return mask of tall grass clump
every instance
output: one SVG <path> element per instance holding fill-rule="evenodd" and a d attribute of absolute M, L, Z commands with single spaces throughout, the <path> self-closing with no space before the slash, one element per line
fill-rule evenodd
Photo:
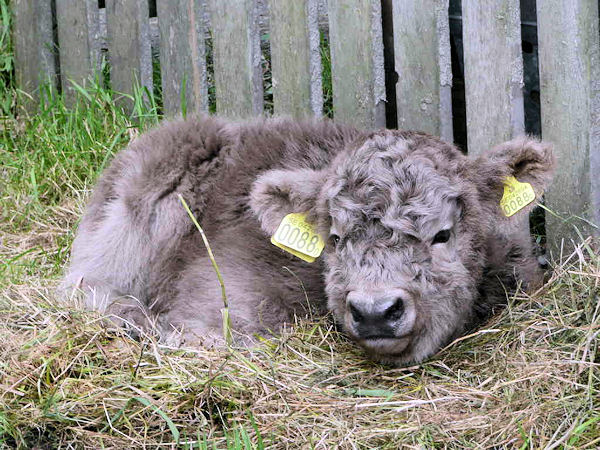
<path fill-rule="evenodd" d="M 8 0 L 0 0 L 0 116 L 2 119 L 14 108 L 14 97 L 13 92 L 14 88 L 13 81 L 13 57 L 11 35 L 10 30 L 11 18 L 8 6 Z"/>
<path fill-rule="evenodd" d="M 91 186 L 115 153 L 146 127 L 157 123 L 158 117 L 153 102 L 148 108 L 142 97 L 148 94 L 140 90 L 132 100 L 134 105 L 134 114 L 125 114 L 116 104 L 117 96 L 97 83 L 92 83 L 85 89 L 77 87 L 78 97 L 74 106 L 67 107 L 63 98 L 47 85 L 41 88 L 39 106 L 33 114 L 18 109 L 13 113 L 4 116 L 0 134 L 2 188 L 0 196 L 0 217 L 5 231 L 34 232 L 38 237 L 46 230 L 59 227 L 68 233 L 75 226 L 72 221 L 62 221 L 83 202 Z M 13 95 L 24 103 L 28 101 L 22 93 L 17 92 Z M 61 248 L 59 257 L 63 257 L 65 248 Z"/>

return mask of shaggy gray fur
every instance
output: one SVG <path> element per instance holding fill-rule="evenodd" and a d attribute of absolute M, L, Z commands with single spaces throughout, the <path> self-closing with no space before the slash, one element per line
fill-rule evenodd
<path fill-rule="evenodd" d="M 77 234 L 65 285 L 81 287 L 86 293 L 87 305 L 141 325 L 154 319 L 166 337 L 178 331 L 186 343 L 221 343 L 221 291 L 203 244 L 176 195 L 183 195 L 205 230 L 225 280 L 234 330 L 244 335 L 277 331 L 282 324 L 309 311 L 332 312 L 337 322 L 376 359 L 404 364 L 422 360 L 487 317 L 521 281 L 528 288 L 540 283 L 540 275 L 531 250 L 530 238 L 521 225 L 531 205 L 507 220 L 498 208 L 506 175 L 531 183 L 539 196 L 548 181 L 554 161 L 549 145 L 525 137 L 500 145 L 478 159 L 468 159 L 453 146 L 421 133 L 384 130 L 369 133 L 325 121 L 258 120 L 248 123 L 231 123 L 211 117 L 166 124 L 138 138 L 117 156 L 99 180 Z M 331 236 L 322 257 L 310 265 L 273 246 L 269 240 L 286 213 L 307 212 L 324 237 Z M 441 230 L 448 230 L 446 242 L 437 242 Z"/>

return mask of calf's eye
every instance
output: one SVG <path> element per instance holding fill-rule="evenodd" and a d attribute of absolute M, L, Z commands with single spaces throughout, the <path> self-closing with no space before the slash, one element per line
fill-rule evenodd
<path fill-rule="evenodd" d="M 432 244 L 445 243 L 449 240 L 450 236 L 450 231 L 451 230 L 447 229 L 446 230 L 442 230 L 437 233 L 434 237 L 432 243 Z"/>
<path fill-rule="evenodd" d="M 340 242 L 340 238 L 339 236 L 335 234 L 331 234 L 329 237 L 329 244 L 335 247 Z"/>

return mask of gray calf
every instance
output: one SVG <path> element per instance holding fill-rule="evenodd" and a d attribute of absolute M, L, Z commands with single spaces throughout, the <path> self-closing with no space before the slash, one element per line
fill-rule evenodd
<path fill-rule="evenodd" d="M 548 181 L 554 160 L 548 145 L 525 137 L 498 146 L 479 158 L 469 159 L 449 144 L 422 133 L 385 130 L 365 132 L 326 121 L 259 120 L 248 123 L 232 123 L 210 117 L 183 122 L 168 123 L 140 137 L 117 156 L 98 182 L 78 231 L 65 284 L 83 288 L 89 306 L 139 324 L 152 318 L 166 336 L 177 330 L 187 343 L 221 343 L 222 329 L 220 288 L 200 236 L 177 198 L 182 194 L 205 230 L 223 275 L 229 298 L 233 329 L 243 335 L 275 331 L 310 307 L 323 314 L 329 309 L 343 329 L 376 359 L 403 364 L 421 361 L 490 315 L 495 306 L 506 303 L 506 295 L 521 283 L 530 289 L 541 281 L 528 236 L 523 230 L 531 204 L 508 219 L 502 214 L 500 203 L 507 175 L 531 184 L 538 197 Z M 322 257 L 311 265 L 272 245 L 270 239 L 285 215 L 295 212 L 304 212 L 327 242 Z"/>

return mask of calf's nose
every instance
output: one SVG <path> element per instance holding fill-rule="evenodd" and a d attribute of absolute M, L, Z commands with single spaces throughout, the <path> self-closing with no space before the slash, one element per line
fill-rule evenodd
<path fill-rule="evenodd" d="M 379 325 L 384 327 L 400 319 L 404 313 L 404 301 L 399 297 L 375 299 L 366 299 L 349 296 L 347 301 L 349 310 L 356 325 Z"/>

